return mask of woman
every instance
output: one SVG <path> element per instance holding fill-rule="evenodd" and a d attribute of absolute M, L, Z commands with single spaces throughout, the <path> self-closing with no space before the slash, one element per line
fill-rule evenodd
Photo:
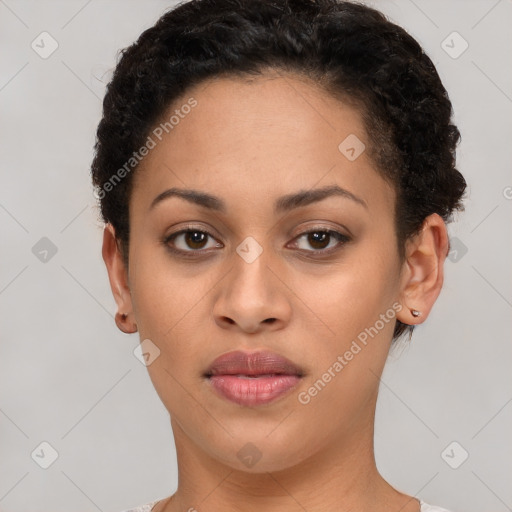
<path fill-rule="evenodd" d="M 455 167 L 455 147 L 461 135 L 451 121 L 451 103 L 432 63 L 412 37 L 370 7 L 336 0 L 193 0 L 173 8 L 123 53 L 107 91 L 91 170 L 105 223 L 103 253 L 117 307 L 116 323 L 123 332 L 140 334 L 141 352 L 156 390 L 169 412 L 177 453 L 179 479 L 177 491 L 169 498 L 141 506 L 134 511 L 333 511 L 412 512 L 443 511 L 394 489 L 377 471 L 373 447 L 374 419 L 380 378 L 391 344 L 426 319 L 442 287 L 444 262 L 448 249 L 446 224 L 460 205 L 466 182 Z"/>

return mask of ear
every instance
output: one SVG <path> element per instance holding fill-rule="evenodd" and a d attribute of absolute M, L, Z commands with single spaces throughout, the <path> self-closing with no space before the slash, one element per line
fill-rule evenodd
<path fill-rule="evenodd" d="M 405 306 L 397 315 L 397 319 L 405 324 L 412 325 L 422 323 L 428 316 L 442 288 L 444 276 L 444 262 L 449 250 L 449 244 L 446 226 L 444 220 L 437 214 L 430 214 L 425 220 L 419 233 L 406 243 L 404 264 L 402 269 L 400 302 Z M 413 311 L 420 312 L 414 316 Z"/>
<path fill-rule="evenodd" d="M 109 223 L 104 227 L 102 253 L 103 259 L 106 265 L 112 292 L 118 307 L 118 311 L 115 318 L 116 324 L 121 331 L 127 333 L 133 333 L 137 331 L 137 326 L 133 317 L 133 309 L 128 279 L 128 274 L 116 236 L 114 227 Z"/>

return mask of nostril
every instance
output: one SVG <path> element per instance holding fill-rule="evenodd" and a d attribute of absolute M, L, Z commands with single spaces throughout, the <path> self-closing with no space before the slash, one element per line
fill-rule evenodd
<path fill-rule="evenodd" d="M 277 318 L 267 318 L 269 319 L 265 319 L 264 322 L 267 323 L 274 323 L 276 319 Z"/>

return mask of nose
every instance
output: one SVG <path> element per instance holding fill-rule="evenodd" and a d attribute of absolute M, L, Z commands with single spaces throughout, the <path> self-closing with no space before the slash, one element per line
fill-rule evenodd
<path fill-rule="evenodd" d="M 289 322 L 291 315 L 291 305 L 287 292 L 287 288 L 278 276 L 279 272 L 272 267 L 276 266 L 266 256 L 266 250 L 250 263 L 235 253 L 233 267 L 226 277 L 221 281 L 215 301 L 213 312 L 215 323 L 225 329 L 242 331 L 246 333 L 255 333 L 265 330 L 278 330 L 284 328 Z"/>

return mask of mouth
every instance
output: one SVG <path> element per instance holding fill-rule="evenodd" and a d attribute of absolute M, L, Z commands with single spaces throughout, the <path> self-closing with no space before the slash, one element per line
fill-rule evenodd
<path fill-rule="evenodd" d="M 286 394 L 296 387 L 304 375 L 304 371 L 288 359 L 273 352 L 258 352 L 248 353 L 240 351 L 236 351 L 222 355 L 214 361 L 203 375 L 217 395 L 223 398 L 242 406 L 255 406 L 269 403 Z"/>

